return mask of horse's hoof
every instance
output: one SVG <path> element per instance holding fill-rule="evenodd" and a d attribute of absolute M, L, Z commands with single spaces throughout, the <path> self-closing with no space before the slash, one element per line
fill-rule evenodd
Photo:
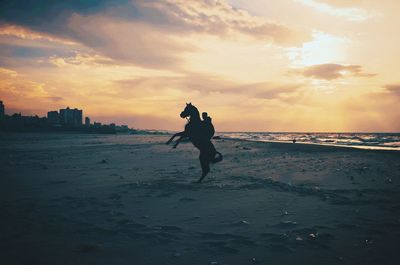
<path fill-rule="evenodd" d="M 214 164 L 222 161 L 223 159 L 223 157 L 221 153 L 217 152 L 217 156 L 212 159 L 211 163 Z"/>

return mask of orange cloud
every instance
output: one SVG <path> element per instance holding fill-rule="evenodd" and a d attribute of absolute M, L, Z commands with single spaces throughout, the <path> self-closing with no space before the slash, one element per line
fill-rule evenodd
<path fill-rule="evenodd" d="M 12 78 L 18 77 L 17 76 L 17 72 L 9 69 L 4 68 L 0 68 L 0 76 L 3 80 L 11 77 Z"/>
<path fill-rule="evenodd" d="M 371 77 L 376 75 L 374 74 L 366 73 L 362 71 L 362 66 L 358 65 L 352 65 L 330 64 L 318 64 L 320 65 L 315 65 L 307 67 L 301 70 L 296 70 L 293 72 L 301 74 L 306 77 L 309 77 L 319 79 L 331 80 L 340 78 L 351 77 Z"/>
<path fill-rule="evenodd" d="M 398 96 L 400 96 L 400 84 L 387 84 L 389 85 L 385 85 L 384 88 L 386 88 L 387 91 L 394 94 Z"/>
<path fill-rule="evenodd" d="M 55 95 L 48 91 L 47 91 L 45 83 L 38 82 L 32 81 L 21 76 L 15 71 L 8 69 L 0 68 L 0 98 L 7 104 L 7 108 L 16 109 L 22 110 L 30 112 L 34 109 L 36 110 L 40 109 L 41 112 L 40 114 L 46 111 L 46 110 L 41 109 L 44 106 L 51 106 L 58 102 L 58 103 L 64 99 L 61 96 Z"/>
<path fill-rule="evenodd" d="M 126 21 L 105 16 L 100 16 L 96 15 L 90 16 L 84 16 L 75 14 L 70 18 L 68 26 L 74 37 L 87 46 L 106 57 L 108 57 L 121 64 L 134 64 L 149 68 L 163 68 L 161 67 L 175 68 L 182 63 L 181 55 L 195 50 L 194 46 L 188 43 L 182 38 L 170 34 L 163 29 L 154 27 L 144 23 L 132 21 Z"/>
<path fill-rule="evenodd" d="M 225 1 L 196 1 L 166 0 L 164 1 L 136 1 L 125 7 L 132 8 L 141 14 L 137 17 L 120 18 L 116 16 L 122 7 L 111 8 L 100 14 L 83 15 L 76 13 L 72 14 L 67 23 L 67 33 L 70 38 L 92 49 L 103 56 L 108 57 L 121 64 L 133 64 L 148 68 L 167 68 L 171 69 L 184 68 L 186 54 L 196 53 L 202 45 L 195 39 L 207 36 L 236 39 L 243 38 L 249 38 L 253 41 L 270 42 L 280 45 L 299 45 L 310 38 L 309 34 L 267 20 L 261 17 L 251 15 L 246 11 L 234 8 Z"/>
<path fill-rule="evenodd" d="M 214 35 L 231 35 L 240 34 L 263 40 L 269 40 L 282 45 L 296 45 L 310 39 L 309 35 L 281 24 L 266 20 L 264 18 L 255 16 L 242 9 L 235 8 L 226 1 L 209 1 L 187 0 L 165 0 L 163 1 L 139 1 L 141 7 L 146 8 L 145 12 L 151 12 L 158 11 L 160 15 L 165 17 L 165 20 L 173 30 L 196 33 L 204 33 Z"/>
<path fill-rule="evenodd" d="M 290 95 L 297 94 L 301 88 L 301 84 L 293 84 L 287 83 L 279 84 L 270 82 L 248 83 L 235 82 L 214 76 L 206 75 L 186 74 L 188 75 L 169 77 L 163 76 L 139 77 L 134 79 L 120 80 L 114 81 L 115 85 L 113 92 L 114 96 L 127 98 L 132 97 L 137 97 L 155 94 L 163 95 L 165 92 L 170 94 L 172 90 L 178 91 L 182 94 L 197 92 L 200 96 L 217 94 L 242 96 L 242 97 L 259 99 L 276 100 L 285 102 Z"/>
<path fill-rule="evenodd" d="M 78 52 L 74 52 L 73 55 L 67 57 L 57 56 L 54 55 L 49 58 L 50 63 L 51 63 L 59 67 L 63 67 L 69 65 L 82 65 L 91 66 L 112 65 L 116 63 L 111 59 L 97 54 L 91 54 Z"/>

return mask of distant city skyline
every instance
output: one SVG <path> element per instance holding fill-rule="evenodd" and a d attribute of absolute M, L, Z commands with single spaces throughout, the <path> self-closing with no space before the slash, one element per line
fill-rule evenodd
<path fill-rule="evenodd" d="M 0 114 L 7 115 L 11 116 L 15 114 L 20 114 L 24 116 L 35 116 L 47 118 L 50 123 L 57 124 L 72 125 L 79 126 L 86 125 L 90 125 L 91 119 L 89 116 L 83 116 L 83 109 L 71 108 L 67 106 L 63 108 L 61 107 L 57 110 L 43 110 L 38 113 L 31 111 L 25 113 L 21 111 L 8 110 L 4 101 L 0 100 Z M 106 120 L 107 121 L 98 120 L 93 121 L 98 124 L 115 124 L 115 122 Z"/>
<path fill-rule="evenodd" d="M 66 107 L 58 110 L 49 110 L 45 116 L 34 113 L 27 115 L 20 112 L 7 114 L 5 113 L 6 107 L 4 103 L 0 99 L 0 132 L 52 132 L 56 133 L 63 132 L 90 133 L 112 134 L 119 133 L 136 133 L 136 130 L 124 124 L 116 124 L 115 122 L 105 123 L 97 121 L 91 122 L 90 117 L 86 116 L 83 122 L 83 109 Z"/>
<path fill-rule="evenodd" d="M 0 99 L 0 118 L 6 115 L 10 117 L 17 114 L 23 117 L 33 117 L 46 118 L 48 125 L 59 125 L 77 127 L 85 126 L 86 127 L 94 125 L 100 126 L 104 124 L 107 124 L 115 126 L 117 124 L 114 122 L 107 122 L 103 123 L 102 121 L 98 120 L 91 124 L 91 119 L 87 115 L 83 120 L 83 109 L 71 108 L 68 106 L 64 108 L 60 108 L 59 110 L 48 110 L 46 114 L 44 115 L 36 113 L 27 113 L 8 111 L 5 103 Z M 128 127 L 127 125 L 121 124 L 120 126 Z"/>
<path fill-rule="evenodd" d="M 107 123 L 114 122 L 145 129 L 181 130 L 186 122 L 178 116 L 186 102 L 191 102 L 211 116 L 217 131 L 235 131 L 350 132 L 400 132 L 400 111 L 398 105 L 400 98 L 400 78 L 398 72 L 398 59 L 400 55 L 400 35 L 398 31 L 400 2 L 391 0 L 346 1 L 342 0 L 229 0 L 207 1 L 200 0 L 64 1 L 14 1 L 0 1 L 0 99 L 6 102 L 7 110 L 29 114 L 35 113 L 45 116 L 48 109 L 58 109 L 62 106 L 80 106 L 95 120 Z"/>

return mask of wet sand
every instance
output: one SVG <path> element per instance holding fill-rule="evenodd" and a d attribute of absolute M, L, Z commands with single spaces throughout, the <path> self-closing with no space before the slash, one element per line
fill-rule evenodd
<path fill-rule="evenodd" d="M 274 143 L 261 143 L 231 140 L 214 140 L 218 150 L 224 154 L 224 161 L 211 167 L 211 172 L 202 184 L 196 183 L 201 174 L 197 150 L 189 143 L 182 143 L 176 150 L 164 144 L 169 136 L 148 136 L 49 134 L 0 134 L 0 256 L 1 264 L 173 264 L 398 264 L 398 248 L 400 240 L 400 152 L 376 151 L 313 145 Z"/>

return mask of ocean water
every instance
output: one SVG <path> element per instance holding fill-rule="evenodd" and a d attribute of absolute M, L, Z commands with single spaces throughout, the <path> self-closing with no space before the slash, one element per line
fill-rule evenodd
<path fill-rule="evenodd" d="M 375 149 L 396 150 L 400 151 L 400 133 L 305 133 L 271 132 L 225 132 L 217 134 L 223 138 L 241 139 L 253 141 L 266 142 L 292 142 L 296 139 L 296 143 L 317 144 L 323 145 L 344 146 L 368 149 Z"/>

